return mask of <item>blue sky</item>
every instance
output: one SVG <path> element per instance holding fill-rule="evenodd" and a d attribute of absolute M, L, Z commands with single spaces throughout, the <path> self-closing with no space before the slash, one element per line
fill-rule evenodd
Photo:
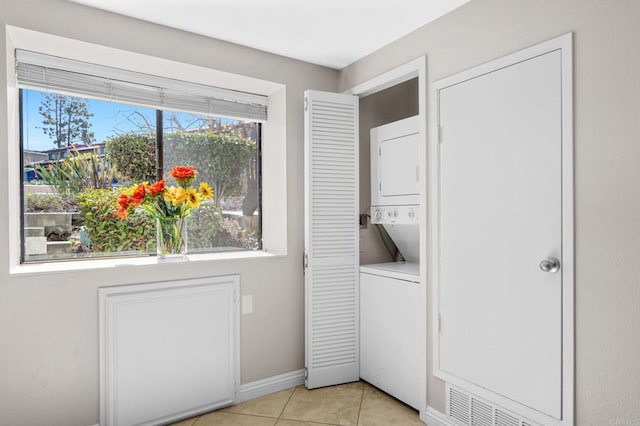
<path fill-rule="evenodd" d="M 96 100 L 87 100 L 89 111 L 95 115 L 89 120 L 92 125 L 90 130 L 94 132 L 96 143 L 103 142 L 109 137 L 132 131 L 138 131 L 143 123 L 142 118 L 136 112 L 149 119 L 151 123 L 155 123 L 155 110 L 153 109 Z M 24 133 L 24 149 L 29 150 L 41 151 L 54 148 L 56 144 L 41 130 L 43 118 L 37 110 L 43 99 L 42 92 L 31 90 L 23 90 L 24 113 L 23 117 Z"/>
<path fill-rule="evenodd" d="M 91 99 L 87 99 L 88 109 L 93 115 L 89 120 L 91 125 L 90 131 L 94 133 L 96 143 L 104 142 L 110 137 L 114 137 L 128 132 L 149 133 L 149 126 L 155 129 L 156 109 Z M 44 92 L 33 90 L 23 89 L 23 141 L 25 150 L 38 151 L 44 151 L 55 147 L 55 141 L 47 136 L 42 129 L 44 117 L 37 111 L 44 98 Z M 176 131 L 175 125 L 167 118 L 175 116 L 180 124 L 185 129 L 197 129 L 206 124 L 206 117 L 202 115 L 170 111 L 165 114 L 165 132 Z M 225 125 L 231 125 L 238 122 L 238 120 L 229 118 L 222 118 L 221 122 Z"/>

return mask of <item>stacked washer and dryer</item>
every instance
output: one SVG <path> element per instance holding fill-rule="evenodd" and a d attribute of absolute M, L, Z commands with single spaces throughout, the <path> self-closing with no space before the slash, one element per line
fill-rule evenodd
<path fill-rule="evenodd" d="M 421 300 L 419 253 L 419 225 L 420 191 L 419 173 L 420 141 L 419 122 L 416 116 L 371 129 L 371 223 L 383 226 L 402 254 L 404 261 L 364 265 L 360 266 L 360 377 L 414 408 L 419 409 L 420 342 L 427 337 L 419 337 L 421 314 L 427 301 Z"/>

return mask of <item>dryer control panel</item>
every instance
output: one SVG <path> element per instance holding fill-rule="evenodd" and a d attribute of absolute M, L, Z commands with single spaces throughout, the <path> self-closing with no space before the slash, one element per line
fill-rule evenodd
<path fill-rule="evenodd" d="M 419 206 L 415 205 L 411 205 L 409 206 L 373 206 L 371 209 L 371 223 L 376 224 L 419 224 Z"/>

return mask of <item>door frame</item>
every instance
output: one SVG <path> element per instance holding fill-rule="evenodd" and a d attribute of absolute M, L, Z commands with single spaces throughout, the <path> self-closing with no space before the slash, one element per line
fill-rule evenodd
<path fill-rule="evenodd" d="M 421 183 L 419 220 L 420 276 L 421 299 L 424 303 L 420 316 L 423 320 L 419 324 L 420 335 L 424 336 L 424 340 L 420 345 L 420 351 L 419 358 L 425 361 L 420 363 L 421 369 L 418 373 L 420 380 L 420 401 L 419 408 L 420 418 L 425 420 L 427 411 L 427 374 L 428 356 L 427 347 L 428 343 L 427 334 L 428 310 L 427 274 L 428 248 L 427 237 L 428 211 L 427 202 L 428 198 L 427 171 L 427 155 L 428 151 L 427 142 L 427 56 L 421 56 L 400 66 L 376 76 L 343 92 L 361 97 L 367 96 L 418 77 L 418 104 L 419 130 L 421 135 L 419 169 L 419 178 Z"/>
<path fill-rule="evenodd" d="M 558 420 L 443 371 L 439 368 L 439 355 L 440 351 L 438 327 L 434 326 L 433 347 L 433 368 L 434 376 L 540 423 L 545 425 L 564 426 L 574 425 L 575 413 L 574 390 L 575 386 L 574 299 L 574 193 L 573 172 L 574 168 L 573 153 L 573 101 L 572 32 L 437 81 L 433 85 L 436 125 L 432 126 L 431 140 L 429 156 L 431 173 L 430 190 L 432 196 L 430 205 L 431 223 L 430 247 L 432 258 L 430 274 L 433 285 L 432 314 L 431 319 L 434 325 L 439 325 L 439 291 L 440 199 L 440 139 L 439 94 L 440 90 L 465 81 L 550 52 L 559 50 L 561 54 L 562 138 L 562 264 L 562 386 L 562 420 Z"/>

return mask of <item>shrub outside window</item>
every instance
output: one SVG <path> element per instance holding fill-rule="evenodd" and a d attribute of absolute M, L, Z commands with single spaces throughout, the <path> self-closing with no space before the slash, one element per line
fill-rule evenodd
<path fill-rule="evenodd" d="M 177 110 L 152 108 L 128 103 L 110 102 L 95 98 L 22 88 L 20 92 L 23 214 L 22 219 L 22 262 L 155 254 L 155 223 L 142 210 L 134 212 L 126 221 L 117 217 L 117 196 L 121 188 L 141 182 L 151 182 L 164 178 L 172 185 L 169 171 L 176 165 L 194 165 L 199 172 L 198 181 L 208 182 L 214 190 L 214 198 L 195 211 L 188 221 L 188 241 L 189 253 L 261 249 L 260 152 L 261 124 L 256 120 L 239 119 L 217 115 L 181 112 Z"/>

